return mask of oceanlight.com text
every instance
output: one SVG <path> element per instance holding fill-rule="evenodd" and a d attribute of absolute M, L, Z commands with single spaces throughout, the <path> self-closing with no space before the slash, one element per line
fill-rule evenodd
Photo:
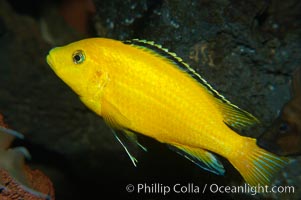
<path fill-rule="evenodd" d="M 228 194 L 233 193 L 231 194 L 240 193 L 247 193 L 253 195 L 255 195 L 259 193 L 293 193 L 296 191 L 295 190 L 294 186 L 272 186 L 264 185 L 264 186 L 259 184 L 255 186 L 251 186 L 248 184 L 246 184 L 242 186 L 224 186 L 216 184 L 210 184 L 208 190 L 212 193 L 226 193 Z"/>
<path fill-rule="evenodd" d="M 261 193 L 294 193 L 295 191 L 294 186 L 274 186 L 260 185 L 252 186 L 248 184 L 245 184 L 241 186 L 227 186 L 215 184 L 216 183 L 210 184 L 206 184 L 200 185 L 192 183 L 188 183 L 184 184 L 177 183 L 173 185 L 170 185 L 158 183 L 140 183 L 136 184 L 128 184 L 125 188 L 127 192 L 131 193 L 144 194 L 156 194 L 167 195 L 171 193 L 178 194 L 204 194 L 208 192 L 215 194 L 240 194 L 244 193 L 246 194 L 255 195 Z"/>

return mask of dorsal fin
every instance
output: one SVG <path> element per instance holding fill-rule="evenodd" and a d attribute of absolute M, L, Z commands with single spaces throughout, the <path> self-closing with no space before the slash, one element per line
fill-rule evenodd
<path fill-rule="evenodd" d="M 234 107 L 239 108 L 235 105 L 234 105 L 223 96 L 217 91 L 203 78 L 192 68 L 179 57 L 175 53 L 171 52 L 167 49 L 158 44 L 156 44 L 152 41 L 141 40 L 137 39 L 132 39 L 134 40 L 130 40 L 124 41 L 125 44 L 129 44 L 145 50 L 148 51 L 152 51 L 158 54 L 167 59 L 182 70 L 188 73 L 191 77 L 195 79 L 205 87 L 208 91 L 210 93 L 215 97 L 219 99 L 223 102 L 231 105 Z"/>
<path fill-rule="evenodd" d="M 175 53 L 171 52 L 167 49 L 156 43 L 152 41 L 141 40 L 137 39 L 128 40 L 124 41 L 124 44 L 128 44 L 148 52 L 161 56 L 183 71 L 189 74 L 193 78 L 199 82 L 213 97 L 215 97 L 218 103 L 217 104 L 221 109 L 224 115 L 225 123 L 234 128 L 239 129 L 243 128 L 245 126 L 251 125 L 259 122 L 254 116 L 247 112 L 241 109 L 237 106 L 233 104 L 217 91 L 200 75 L 192 68 L 179 57 Z M 238 113 L 240 117 L 236 117 Z M 239 118 L 238 123 L 236 120 Z"/>

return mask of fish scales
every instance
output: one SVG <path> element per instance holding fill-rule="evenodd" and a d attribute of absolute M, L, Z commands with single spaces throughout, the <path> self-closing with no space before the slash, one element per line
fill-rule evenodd
<path fill-rule="evenodd" d="M 218 133 L 218 130 L 206 128 L 212 123 L 211 118 L 216 118 L 221 115 L 207 98 L 212 98 L 202 88 L 198 86 L 196 81 L 192 79 L 181 71 L 168 63 L 164 62 L 160 57 L 155 57 L 148 53 L 133 47 L 132 52 L 124 53 L 123 56 L 119 56 L 117 60 L 114 57 L 114 62 L 119 62 L 113 70 L 120 68 L 120 72 L 114 73 L 115 77 L 112 77 L 116 82 L 107 86 L 104 90 L 104 96 L 111 100 L 111 104 L 127 117 L 132 124 L 129 128 L 138 132 L 142 132 L 149 136 L 154 137 L 162 142 L 172 141 L 179 143 L 178 137 L 174 137 L 179 132 L 187 131 L 180 141 L 187 140 L 193 146 L 200 146 L 196 136 L 193 134 L 202 134 L 201 130 L 205 130 L 204 133 L 209 134 Z M 128 60 L 133 54 L 138 56 L 132 60 Z M 108 51 L 114 52 L 115 47 Z M 168 73 L 162 73 L 165 69 Z M 225 126 L 221 119 L 222 126 Z M 169 137 L 164 141 L 164 137 Z M 145 63 L 146 58 L 149 62 Z M 219 128 L 219 126 L 214 127 Z M 153 134 L 160 133 L 156 135 Z"/>

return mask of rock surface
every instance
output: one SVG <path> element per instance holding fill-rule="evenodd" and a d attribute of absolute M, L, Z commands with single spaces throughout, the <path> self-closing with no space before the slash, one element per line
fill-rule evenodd
<path fill-rule="evenodd" d="M 21 14 L 4 0 L 0 0 L 0 112 L 3 113 L 11 127 L 25 134 L 29 151 L 33 154 L 33 164 L 41 165 L 48 169 L 55 187 L 58 199 L 80 199 L 95 195 L 111 194 L 112 198 L 117 197 L 127 198 L 142 197 L 148 199 L 161 199 L 160 195 L 142 195 L 128 194 L 125 190 L 126 184 L 149 183 L 158 183 L 169 184 L 193 182 L 199 185 L 213 182 L 225 185 L 239 184 L 241 180 L 240 176 L 229 164 L 225 164 L 227 171 L 225 178 L 204 172 L 159 144 L 147 138 L 142 138 L 150 152 L 139 155 L 138 169 L 133 167 L 122 148 L 116 141 L 107 127 L 100 118 L 84 107 L 73 92 L 55 76 L 45 62 L 45 56 L 53 44 L 62 44 L 84 37 L 74 32 L 64 23 L 54 23 L 62 20 L 59 15 L 50 16 L 41 11 L 52 1 L 43 1 L 39 5 L 40 17 L 32 17 L 27 12 Z M 271 124 L 281 107 L 289 98 L 289 83 L 291 72 L 301 64 L 300 12 L 301 8 L 299 1 L 295 0 L 280 1 L 274 0 L 239 1 L 227 0 L 186 0 L 154 0 L 129 1 L 117 0 L 95 0 L 96 14 L 94 21 L 96 36 L 124 39 L 138 38 L 152 40 L 176 53 L 199 72 L 211 85 L 235 104 L 255 115 L 262 121 L 261 125 L 243 133 L 255 137 Z M 51 44 L 45 41 L 45 33 L 55 35 L 55 41 Z M 200 195 L 175 195 L 170 198 L 198 198 Z M 40 26 L 43 20 L 47 21 L 48 32 Z M 295 168 L 289 168 L 284 173 L 290 173 Z M 217 194 L 208 194 L 209 197 L 216 198 Z"/>

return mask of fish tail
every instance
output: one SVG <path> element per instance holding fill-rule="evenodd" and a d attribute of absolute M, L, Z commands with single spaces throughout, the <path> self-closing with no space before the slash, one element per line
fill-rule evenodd
<path fill-rule="evenodd" d="M 237 169 L 247 183 L 254 186 L 259 184 L 262 185 L 270 185 L 273 178 L 288 162 L 289 159 L 284 157 L 280 157 L 261 148 L 256 145 L 256 139 L 246 137 L 243 144 L 241 149 L 234 153 L 233 157 L 229 160 L 232 165 Z"/>

